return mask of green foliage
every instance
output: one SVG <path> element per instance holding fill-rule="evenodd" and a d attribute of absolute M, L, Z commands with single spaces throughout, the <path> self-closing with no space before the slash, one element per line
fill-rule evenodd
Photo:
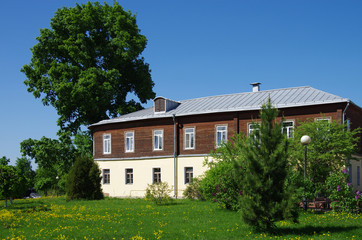
<path fill-rule="evenodd" d="M 240 134 L 234 136 L 231 141 L 221 144 L 223 145 L 210 154 L 212 160 L 206 159 L 205 163 L 208 165 L 209 169 L 205 173 L 200 183 L 201 191 L 206 198 L 218 203 L 220 207 L 233 210 L 239 210 L 239 199 L 242 191 L 241 180 L 244 174 L 245 169 L 242 167 L 236 169 L 234 166 L 235 162 L 239 162 L 241 165 L 244 161 L 241 152 L 244 136 Z"/>
<path fill-rule="evenodd" d="M 307 135 L 311 137 L 312 141 L 307 147 L 307 176 L 313 183 L 317 192 L 321 195 L 327 194 L 326 190 L 325 183 L 330 174 L 340 172 L 343 167 L 347 164 L 347 159 L 352 159 L 352 155 L 358 150 L 357 144 L 359 140 L 357 136 L 362 130 L 358 128 L 351 131 L 347 130 L 346 124 L 340 124 L 336 122 L 318 121 L 306 121 L 308 122 L 303 122 L 295 129 L 293 142 L 291 145 L 291 156 L 290 158 L 293 162 L 293 164 L 300 175 L 303 175 L 304 169 L 304 147 L 300 142 L 300 140 L 303 135 Z"/>
<path fill-rule="evenodd" d="M 286 180 L 291 172 L 288 162 L 288 142 L 286 138 L 282 133 L 282 125 L 275 120 L 278 115 L 278 110 L 272 107 L 270 98 L 267 104 L 262 105 L 262 109 L 260 113 L 261 124 L 256 124 L 256 129 L 245 140 L 245 147 L 241 149 L 245 162 L 245 166 L 246 172 L 242 181 L 243 187 L 243 192 L 240 203 L 240 209 L 242 217 L 245 223 L 257 229 L 271 231 L 275 226 L 275 222 L 285 219 L 290 219 L 297 220 L 297 202 L 293 193 L 293 186 Z"/>
<path fill-rule="evenodd" d="M 101 187 L 101 172 L 97 164 L 93 160 L 92 158 L 87 155 L 80 155 L 76 160 L 74 164 L 70 170 L 68 176 L 67 175 L 66 190 L 67 200 L 82 199 L 92 200 L 103 199 L 103 195 Z"/>
<path fill-rule="evenodd" d="M 10 161 L 10 159 L 9 159 L 4 156 L 0 158 L 0 165 L 4 165 L 2 166 L 7 165 L 8 165 Z"/>
<path fill-rule="evenodd" d="M 344 170 L 339 172 L 333 173 L 327 178 L 326 183 L 327 190 L 329 194 L 329 198 L 333 201 L 331 205 L 333 209 L 338 211 L 355 212 L 359 212 L 360 205 L 362 194 L 358 191 L 356 194 L 353 190 L 352 184 L 348 182 L 349 176 L 346 169 L 342 169 Z"/>
<path fill-rule="evenodd" d="M 7 207 L 7 199 L 13 196 L 15 192 L 16 188 L 16 187 L 19 183 L 19 177 L 18 173 L 15 168 L 16 167 L 10 166 L 0 165 L 0 197 L 5 199 L 5 207 Z"/>
<path fill-rule="evenodd" d="M 163 205 L 170 204 L 172 201 L 170 194 L 172 191 L 167 182 L 160 182 L 150 185 L 148 184 L 146 191 L 145 199 L 153 202 L 158 205 Z"/>
<path fill-rule="evenodd" d="M 20 144 L 21 151 L 24 157 L 31 157 L 38 165 L 38 169 L 36 170 L 36 174 L 34 186 L 37 191 L 42 191 L 46 196 L 49 189 L 50 190 L 56 188 L 64 191 L 64 184 L 66 176 L 73 163 L 78 152 L 68 136 L 62 135 L 59 140 L 43 137 L 39 140 L 29 139 L 22 141 Z M 58 175 L 59 181 L 55 180 Z"/>
<path fill-rule="evenodd" d="M 17 158 L 16 164 L 15 168 L 18 173 L 19 180 L 18 178 L 19 184 L 16 185 L 15 190 L 14 197 L 20 198 L 24 197 L 28 189 L 33 188 L 34 184 L 34 181 L 35 173 L 32 169 L 30 160 L 24 157 L 20 158 Z"/>
<path fill-rule="evenodd" d="M 28 92 L 32 92 L 35 98 L 42 98 L 43 105 L 52 105 L 59 115 L 58 124 L 63 131 L 69 131 L 75 134 L 79 130 L 81 125 L 86 125 L 143 108 L 138 101 L 125 99 L 130 92 L 143 104 L 149 99 L 154 98 L 155 94 L 152 89 L 154 84 L 151 78 L 149 66 L 141 55 L 147 44 L 146 36 L 140 34 L 140 30 L 137 25 L 135 15 L 126 11 L 115 1 L 112 5 L 96 3 L 77 4 L 73 7 L 58 9 L 51 20 L 49 29 L 40 29 L 40 36 L 35 39 L 39 42 L 32 49 L 32 59 L 28 65 L 24 65 L 21 70 L 26 76 L 25 84 L 28 88 Z"/>
<path fill-rule="evenodd" d="M 92 134 L 90 131 L 86 131 L 82 132 L 83 131 L 78 131 L 78 132 L 74 137 L 74 138 L 73 142 L 77 152 L 77 154 L 81 155 L 84 154 L 88 154 L 92 155 L 93 149 L 93 145 Z"/>
<path fill-rule="evenodd" d="M 204 200 L 205 200 L 205 198 L 201 190 L 200 184 L 202 180 L 200 179 L 202 178 L 196 177 L 198 178 L 193 178 L 191 183 L 188 184 L 184 192 L 183 191 L 183 195 L 185 198 L 193 200 L 193 199 Z"/>

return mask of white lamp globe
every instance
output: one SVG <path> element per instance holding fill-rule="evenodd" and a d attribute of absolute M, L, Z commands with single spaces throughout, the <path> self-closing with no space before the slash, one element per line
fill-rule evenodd
<path fill-rule="evenodd" d="M 307 135 L 305 135 L 301 137 L 301 142 L 303 145 L 307 145 L 311 142 L 311 138 Z"/>

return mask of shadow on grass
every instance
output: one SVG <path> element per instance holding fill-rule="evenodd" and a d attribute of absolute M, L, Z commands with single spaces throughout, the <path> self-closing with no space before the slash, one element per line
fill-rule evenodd
<path fill-rule="evenodd" d="M 9 207 L 8 205 L 8 210 L 19 210 L 22 212 L 30 213 L 33 212 L 49 211 L 48 206 L 43 204 L 45 203 L 42 201 L 31 201 L 27 202 L 15 201 Z"/>
<path fill-rule="evenodd" d="M 274 235 L 287 235 L 291 234 L 300 235 L 314 235 L 328 232 L 333 233 L 347 232 L 350 231 L 355 230 L 361 228 L 358 226 L 306 226 L 302 227 L 287 227 L 279 228 L 275 230 Z"/>

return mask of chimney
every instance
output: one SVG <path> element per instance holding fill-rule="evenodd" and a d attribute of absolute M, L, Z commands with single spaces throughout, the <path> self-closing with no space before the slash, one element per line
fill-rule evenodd
<path fill-rule="evenodd" d="M 262 83 L 256 82 L 249 84 L 253 86 L 252 90 L 253 88 L 253 92 L 259 92 L 260 90 L 260 84 Z"/>

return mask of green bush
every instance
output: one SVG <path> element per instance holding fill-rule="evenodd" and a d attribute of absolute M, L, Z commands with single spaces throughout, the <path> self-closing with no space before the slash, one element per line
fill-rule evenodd
<path fill-rule="evenodd" d="M 82 155 L 77 158 L 73 166 L 70 170 L 67 179 L 66 186 L 66 190 L 67 200 L 80 199 L 86 199 L 90 200 L 103 199 L 103 195 L 101 187 L 101 172 L 97 164 L 93 160 L 92 158 L 87 155 Z"/>
<path fill-rule="evenodd" d="M 151 185 L 148 184 L 146 191 L 145 199 L 151 201 L 152 201 L 158 205 L 163 205 L 170 204 L 172 200 L 170 196 L 169 195 L 172 191 L 167 182 L 158 182 L 160 183 L 155 183 Z"/>
<path fill-rule="evenodd" d="M 206 171 L 204 177 L 201 181 L 200 184 L 201 191 L 205 198 L 212 201 L 217 202 L 218 205 L 223 208 L 233 210 L 239 210 L 239 199 L 241 192 L 241 188 L 237 177 L 234 171 L 234 163 L 227 161 L 220 161 L 213 164 L 212 165 L 209 170 Z"/>
<path fill-rule="evenodd" d="M 348 182 L 349 176 L 346 169 L 341 172 L 333 173 L 327 178 L 326 183 L 327 189 L 328 187 L 329 198 L 333 201 L 331 205 L 333 209 L 337 211 L 352 212 L 359 212 L 360 205 L 362 194 L 358 191 L 355 193 L 353 190 L 352 184 Z"/>
<path fill-rule="evenodd" d="M 201 178 L 193 178 L 192 182 L 188 184 L 188 185 L 183 193 L 183 196 L 188 199 L 192 199 L 205 200 L 205 198 L 201 190 L 200 186 Z"/>

